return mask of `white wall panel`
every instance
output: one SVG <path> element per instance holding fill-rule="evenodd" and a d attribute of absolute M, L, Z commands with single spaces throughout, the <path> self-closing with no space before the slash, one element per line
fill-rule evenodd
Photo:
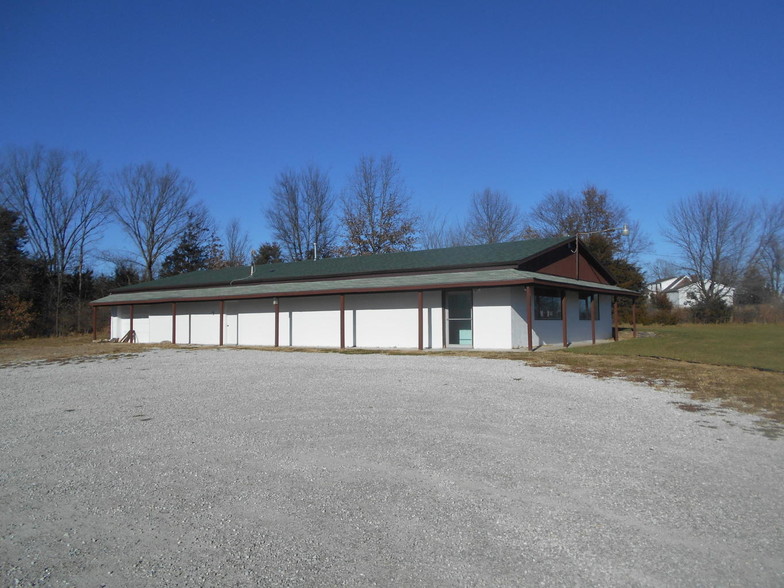
<path fill-rule="evenodd" d="M 171 342 L 172 336 L 171 303 L 148 305 L 149 323 L 149 332 L 148 339 L 150 343 L 157 343 L 165 341 Z"/>
<path fill-rule="evenodd" d="M 473 292 L 473 347 L 479 349 L 510 349 L 512 344 L 511 293 L 511 287 L 495 287 L 493 288 L 476 288 Z"/>
<path fill-rule="evenodd" d="M 280 299 L 280 312 L 287 315 L 289 338 L 291 346 L 323 347 L 340 347 L 340 296 L 316 296 L 312 297 L 284 298 Z"/>
<path fill-rule="evenodd" d="M 149 305 L 134 305 L 134 314 L 133 327 L 136 337 L 136 342 L 141 343 L 150 343 L 149 316 Z"/>
<path fill-rule="evenodd" d="M 442 290 L 425 292 L 423 302 L 423 327 L 424 331 L 423 344 L 425 348 L 443 348 L 443 321 Z"/>
<path fill-rule="evenodd" d="M 359 347 L 416 348 L 418 344 L 418 296 L 416 292 L 362 294 L 346 296 L 347 331 L 346 336 L 346 345 Z"/>
<path fill-rule="evenodd" d="M 243 345 L 274 346 L 274 306 L 271 299 L 255 299 L 253 300 L 229 301 L 225 303 L 224 329 L 224 345 L 230 345 L 236 344 Z"/>
<path fill-rule="evenodd" d="M 220 314 L 219 302 L 215 301 L 197 302 L 179 303 L 177 307 L 178 316 L 177 339 L 178 343 L 204 344 L 215 345 L 219 344 Z M 181 330 L 180 323 L 182 319 L 187 320 L 188 326 Z M 188 341 L 181 337 L 181 331 L 183 335 L 186 331 L 189 335 Z"/>
<path fill-rule="evenodd" d="M 512 348 L 523 348 L 527 349 L 528 344 L 527 321 L 527 309 L 526 288 L 523 286 L 514 286 L 510 288 L 511 301 L 511 342 Z M 533 333 L 532 342 L 534 346 L 538 344 L 538 337 Z"/>
<path fill-rule="evenodd" d="M 176 344 L 190 344 L 190 312 L 189 307 L 191 303 L 177 303 L 176 330 Z"/>
<path fill-rule="evenodd" d="M 224 302 L 224 322 L 220 325 L 220 305 L 219 301 L 199 302 L 181 302 L 177 304 L 176 341 L 181 344 L 218 344 L 221 331 L 225 345 L 275 345 L 275 307 L 270 298 Z M 345 300 L 345 342 L 347 347 L 416 348 L 418 343 L 418 292 L 347 294 Z M 526 348 L 527 342 L 525 286 L 473 289 L 473 345 L 479 349 L 499 349 Z M 340 343 L 340 296 L 280 297 L 279 345 L 286 346 L 338 347 Z M 134 305 L 134 328 L 139 342 L 171 341 L 171 303 Z M 441 348 L 443 344 L 443 291 L 428 291 L 423 294 L 423 344 L 425 348 Z M 579 294 L 571 290 L 567 295 L 568 339 L 572 342 L 591 341 L 591 320 L 579 320 Z M 533 320 L 533 345 L 560 344 L 562 340 L 562 320 Z M 600 319 L 596 321 L 596 340 L 610 339 L 612 335 L 612 296 L 600 295 Z M 130 306 L 112 307 L 111 337 L 122 338 L 130 329 Z"/>

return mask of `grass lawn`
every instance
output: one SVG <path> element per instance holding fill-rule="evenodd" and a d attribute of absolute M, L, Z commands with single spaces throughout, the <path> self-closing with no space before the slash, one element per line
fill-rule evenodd
<path fill-rule="evenodd" d="M 717 400 L 724 406 L 765 416 L 784 424 L 784 325 L 729 325 L 684 325 L 641 329 L 640 338 L 621 340 L 617 343 L 583 347 L 543 354 L 551 356 L 553 362 L 572 370 L 592 373 L 598 376 L 618 376 L 655 385 L 674 385 L 690 391 L 694 400 Z"/>
<path fill-rule="evenodd" d="M 648 328 L 642 329 L 642 334 L 653 334 L 652 338 L 646 336 L 621 341 L 616 344 L 575 348 L 570 352 L 598 355 L 650 357 L 671 359 L 715 365 L 745 367 L 784 372 L 784 325 L 729 325 L 688 325 Z"/>

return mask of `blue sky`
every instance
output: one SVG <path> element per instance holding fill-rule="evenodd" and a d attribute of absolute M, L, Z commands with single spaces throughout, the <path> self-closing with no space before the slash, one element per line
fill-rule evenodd
<path fill-rule="evenodd" d="M 579 190 L 589 182 L 609 191 L 655 241 L 648 260 L 673 253 L 658 236 L 664 212 L 673 201 L 700 190 L 727 189 L 753 200 L 784 198 L 784 3 L 700 1 L 396 2 L 146 2 L 9 0 L 0 9 L 0 145 L 34 145 L 85 151 L 111 171 L 135 162 L 171 163 L 196 182 L 198 194 L 221 224 L 238 216 L 254 243 L 271 238 L 262 212 L 276 173 L 312 162 L 329 171 L 334 185 L 340 189 L 361 154 L 392 154 L 398 161 L 418 209 L 462 217 L 472 193 L 487 187 L 505 191 L 525 211 L 553 189 Z M 122 238 L 109 232 L 103 245 L 122 246 Z"/>

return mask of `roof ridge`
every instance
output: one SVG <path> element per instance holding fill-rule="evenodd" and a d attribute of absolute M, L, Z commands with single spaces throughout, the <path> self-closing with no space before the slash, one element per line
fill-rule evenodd
<path fill-rule="evenodd" d="M 328 258 L 281 263 L 254 265 L 250 275 L 245 275 L 249 270 L 247 265 L 213 270 L 201 270 L 141 283 L 111 290 L 115 293 L 183 287 L 202 287 L 226 284 L 242 279 L 244 284 L 280 281 L 304 280 L 340 276 L 352 276 L 428 270 L 497 265 L 511 265 L 563 243 L 574 237 L 552 237 L 506 242 L 397 252 L 381 253 L 370 255 Z"/>

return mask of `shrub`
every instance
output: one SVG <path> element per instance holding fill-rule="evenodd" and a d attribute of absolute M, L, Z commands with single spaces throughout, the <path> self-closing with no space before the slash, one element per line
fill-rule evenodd
<path fill-rule="evenodd" d="M 754 323 L 773 324 L 784 323 L 784 303 L 778 302 L 766 304 L 754 304 L 738 305 L 733 308 L 733 322 L 738 323 Z"/>
<path fill-rule="evenodd" d="M 724 323 L 729 322 L 732 317 L 732 309 L 726 304 L 722 298 L 715 296 L 706 299 L 698 300 L 690 307 L 693 321 L 699 323 Z"/>
<path fill-rule="evenodd" d="M 32 302 L 20 299 L 17 295 L 9 295 L 0 304 L 0 340 L 14 339 L 26 335 L 34 319 L 34 315 L 32 311 Z"/>

